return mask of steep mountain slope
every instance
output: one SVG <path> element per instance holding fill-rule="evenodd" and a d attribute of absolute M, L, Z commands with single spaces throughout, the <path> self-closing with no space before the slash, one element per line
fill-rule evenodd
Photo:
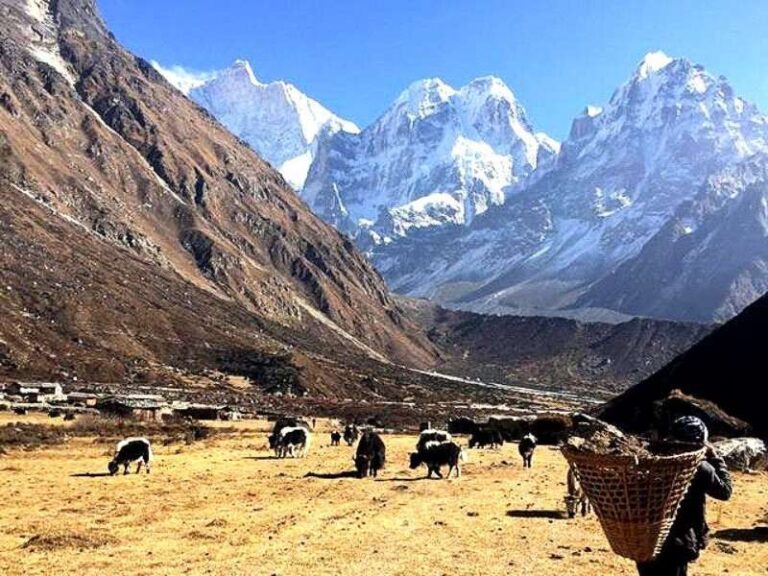
<path fill-rule="evenodd" d="M 580 314 L 589 317 L 609 313 L 667 316 L 708 321 L 734 313 L 762 290 L 767 277 L 762 272 L 766 243 L 759 224 L 760 212 L 732 208 L 733 202 L 741 202 L 747 195 L 718 194 L 722 207 L 708 225 L 721 229 L 724 240 L 734 225 L 755 230 L 749 242 L 737 244 L 750 252 L 741 256 L 748 264 L 719 272 L 720 261 L 701 256 L 696 267 L 688 261 L 663 258 L 655 263 L 654 278 L 679 278 L 672 296 L 661 289 L 642 294 L 642 286 L 649 286 L 647 270 L 633 276 L 629 271 L 608 280 L 614 269 L 652 248 L 654 236 L 686 219 L 685 209 L 701 212 L 713 192 L 701 191 L 709 176 L 723 180 L 753 169 L 737 167 L 755 155 L 768 153 L 768 120 L 756 108 L 737 96 L 723 77 L 716 78 L 689 61 L 656 53 L 647 55 L 628 82 L 621 86 L 604 109 L 590 107 L 577 119 L 552 168 L 534 174 L 503 206 L 493 207 L 466 227 L 447 227 L 375 247 L 372 259 L 396 291 L 434 299 L 451 305 L 499 312 Z M 723 276 L 694 310 L 679 309 L 680 296 L 693 288 L 690 283 L 714 278 L 718 273 Z M 622 297 L 628 287 L 633 296 Z"/>
<path fill-rule="evenodd" d="M 0 326 L 4 373 L 57 377 L 77 367 L 78 376 L 96 378 L 106 364 L 108 374 L 127 373 L 132 362 L 148 366 L 220 366 L 237 357 L 236 365 L 268 365 L 291 372 L 306 390 L 322 390 L 324 377 L 316 366 L 347 356 L 380 363 L 388 357 L 407 364 L 430 365 L 436 353 L 403 316 L 376 272 L 345 238 L 314 216 L 266 163 L 168 83 L 148 63 L 123 50 L 105 28 L 91 1 L 0 0 L 0 174 L 3 296 L 0 301 L 3 317 L 14 319 Z"/>
<path fill-rule="evenodd" d="M 438 79 L 421 80 L 410 85 L 383 115 L 358 135 L 339 133 L 322 139 L 302 194 L 316 213 L 342 230 L 360 237 L 359 242 L 365 247 L 369 241 L 378 243 L 422 229 L 469 222 L 492 206 L 505 203 L 505 190 L 553 158 L 559 145 L 545 135 L 535 133 L 523 109 L 509 88 L 498 77 L 477 78 L 457 91 Z"/>
<path fill-rule="evenodd" d="M 281 81 L 266 83 L 258 81 L 248 61 L 238 60 L 228 69 L 218 72 L 200 85 L 187 87 L 178 81 L 178 77 L 168 73 L 167 78 L 190 97 L 209 111 L 234 134 L 251 145 L 258 154 L 273 165 L 295 189 L 301 189 L 316 151 L 319 134 L 333 134 L 340 131 L 356 134 L 359 130 L 353 123 L 339 118 L 316 101 L 308 97 L 291 84 Z"/>
<path fill-rule="evenodd" d="M 689 348 L 710 332 L 711 326 L 645 319 L 635 319 L 618 324 L 584 323 L 562 318 L 523 317 L 484 315 L 444 309 L 424 301 L 400 298 L 401 306 L 415 321 L 426 329 L 430 338 L 444 353 L 437 368 L 444 372 L 462 374 L 489 382 L 524 384 L 549 390 L 583 391 L 592 396 L 600 394 L 609 397 L 651 375 L 676 356 Z"/>
<path fill-rule="evenodd" d="M 653 403 L 667 396 L 672 390 L 677 389 L 696 398 L 712 401 L 727 413 L 749 423 L 758 434 L 768 438 L 768 421 L 765 417 L 764 401 L 766 390 L 765 367 L 765 334 L 768 327 L 768 296 L 764 296 L 652 376 L 606 404 L 602 411 L 602 418 L 632 430 L 642 430 L 647 428 L 653 417 Z"/>

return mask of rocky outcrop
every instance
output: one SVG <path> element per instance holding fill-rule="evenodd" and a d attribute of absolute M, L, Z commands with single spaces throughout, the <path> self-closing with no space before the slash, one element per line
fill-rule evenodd
<path fill-rule="evenodd" d="M 734 438 L 715 442 L 714 446 L 718 453 L 725 461 L 729 469 L 743 472 L 756 471 L 762 471 L 768 469 L 768 453 L 765 442 L 761 439 L 745 437 L 746 438 Z"/>

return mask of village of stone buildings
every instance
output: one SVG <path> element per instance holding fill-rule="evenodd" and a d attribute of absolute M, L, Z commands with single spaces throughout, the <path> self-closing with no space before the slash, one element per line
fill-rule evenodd
<path fill-rule="evenodd" d="M 0 410 L 12 411 L 18 414 L 26 414 L 31 412 L 46 413 L 52 417 L 61 417 L 65 419 L 74 419 L 77 415 L 88 414 L 134 419 L 149 422 L 161 422 L 170 418 L 182 417 L 198 420 L 221 420 L 232 421 L 242 419 L 242 408 L 227 404 L 211 404 L 190 402 L 182 399 L 181 390 L 173 388 L 153 389 L 151 394 L 139 388 L 132 390 L 116 392 L 106 385 L 94 385 L 90 387 L 78 387 L 67 391 L 59 382 L 13 382 L 0 384 Z"/>

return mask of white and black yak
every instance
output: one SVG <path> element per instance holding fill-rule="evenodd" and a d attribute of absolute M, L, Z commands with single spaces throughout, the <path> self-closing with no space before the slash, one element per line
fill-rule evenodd
<path fill-rule="evenodd" d="M 427 478 L 430 478 L 434 472 L 438 478 L 443 478 L 441 471 L 442 466 L 448 466 L 448 472 L 446 479 L 450 477 L 452 471 L 456 470 L 456 477 L 460 477 L 461 473 L 460 463 L 464 460 L 464 456 L 463 449 L 458 444 L 452 442 L 437 443 L 427 444 L 423 449 L 413 453 L 410 456 L 410 469 L 416 469 L 422 464 L 426 465 L 428 471 Z"/>
<path fill-rule="evenodd" d="M 274 425 L 272 434 L 268 438 L 269 445 L 270 449 L 274 450 L 276 457 L 295 456 L 300 451 L 303 456 L 308 452 L 310 439 L 309 424 L 301 419 L 291 418 L 281 418 Z M 300 438 L 301 433 L 295 433 L 286 438 L 287 433 L 298 430 L 305 430 L 304 439 Z"/>
<path fill-rule="evenodd" d="M 111 475 L 116 474 L 120 466 L 124 466 L 124 474 L 129 474 L 129 467 L 131 463 L 137 462 L 136 474 L 140 471 L 143 464 L 147 473 L 150 473 L 150 466 L 153 456 L 150 442 L 145 438 L 134 437 L 123 440 L 117 444 L 113 458 L 108 465 L 108 469 Z"/>
<path fill-rule="evenodd" d="M 309 451 L 311 436 L 310 432 L 305 428 L 300 425 L 295 427 L 287 427 L 283 428 L 278 432 L 275 451 L 278 457 L 305 457 Z"/>
<path fill-rule="evenodd" d="M 352 446 L 359 436 L 359 432 L 357 426 L 354 424 L 347 424 L 344 430 L 343 437 L 348 446 Z"/>
<path fill-rule="evenodd" d="M 384 443 L 378 433 L 368 430 L 361 435 L 357 448 L 356 454 L 354 460 L 358 478 L 364 478 L 370 476 L 376 477 L 379 471 L 384 467 L 386 460 L 386 448 Z"/>
<path fill-rule="evenodd" d="M 451 442 L 452 438 L 451 434 L 442 430 L 431 429 L 427 428 L 420 432 L 416 447 L 417 452 L 419 452 L 430 446 Z"/>
<path fill-rule="evenodd" d="M 520 441 L 518 448 L 520 454 L 523 460 L 523 466 L 526 468 L 532 468 L 532 457 L 537 444 L 537 439 L 532 433 L 526 433 Z"/>

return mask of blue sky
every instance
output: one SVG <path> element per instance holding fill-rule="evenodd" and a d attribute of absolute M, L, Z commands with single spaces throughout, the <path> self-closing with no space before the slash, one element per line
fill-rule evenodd
<path fill-rule="evenodd" d="M 491 74 L 501 77 L 516 93 L 536 127 L 560 139 L 566 137 L 572 118 L 587 104 L 606 103 L 613 90 L 629 76 L 646 51 L 662 50 L 674 57 L 683 56 L 704 65 L 712 74 L 726 76 L 739 94 L 768 112 L 768 0 L 715 1 L 709 0 L 529 0 L 430 0 L 325 0 L 97 0 L 102 12 L 116 37 L 133 52 L 167 66 L 178 65 L 200 72 L 224 68 L 237 58 L 247 58 L 261 81 L 286 79 L 340 115 L 363 126 L 375 119 L 410 82 L 434 75 L 457 87 L 476 77 Z"/>

